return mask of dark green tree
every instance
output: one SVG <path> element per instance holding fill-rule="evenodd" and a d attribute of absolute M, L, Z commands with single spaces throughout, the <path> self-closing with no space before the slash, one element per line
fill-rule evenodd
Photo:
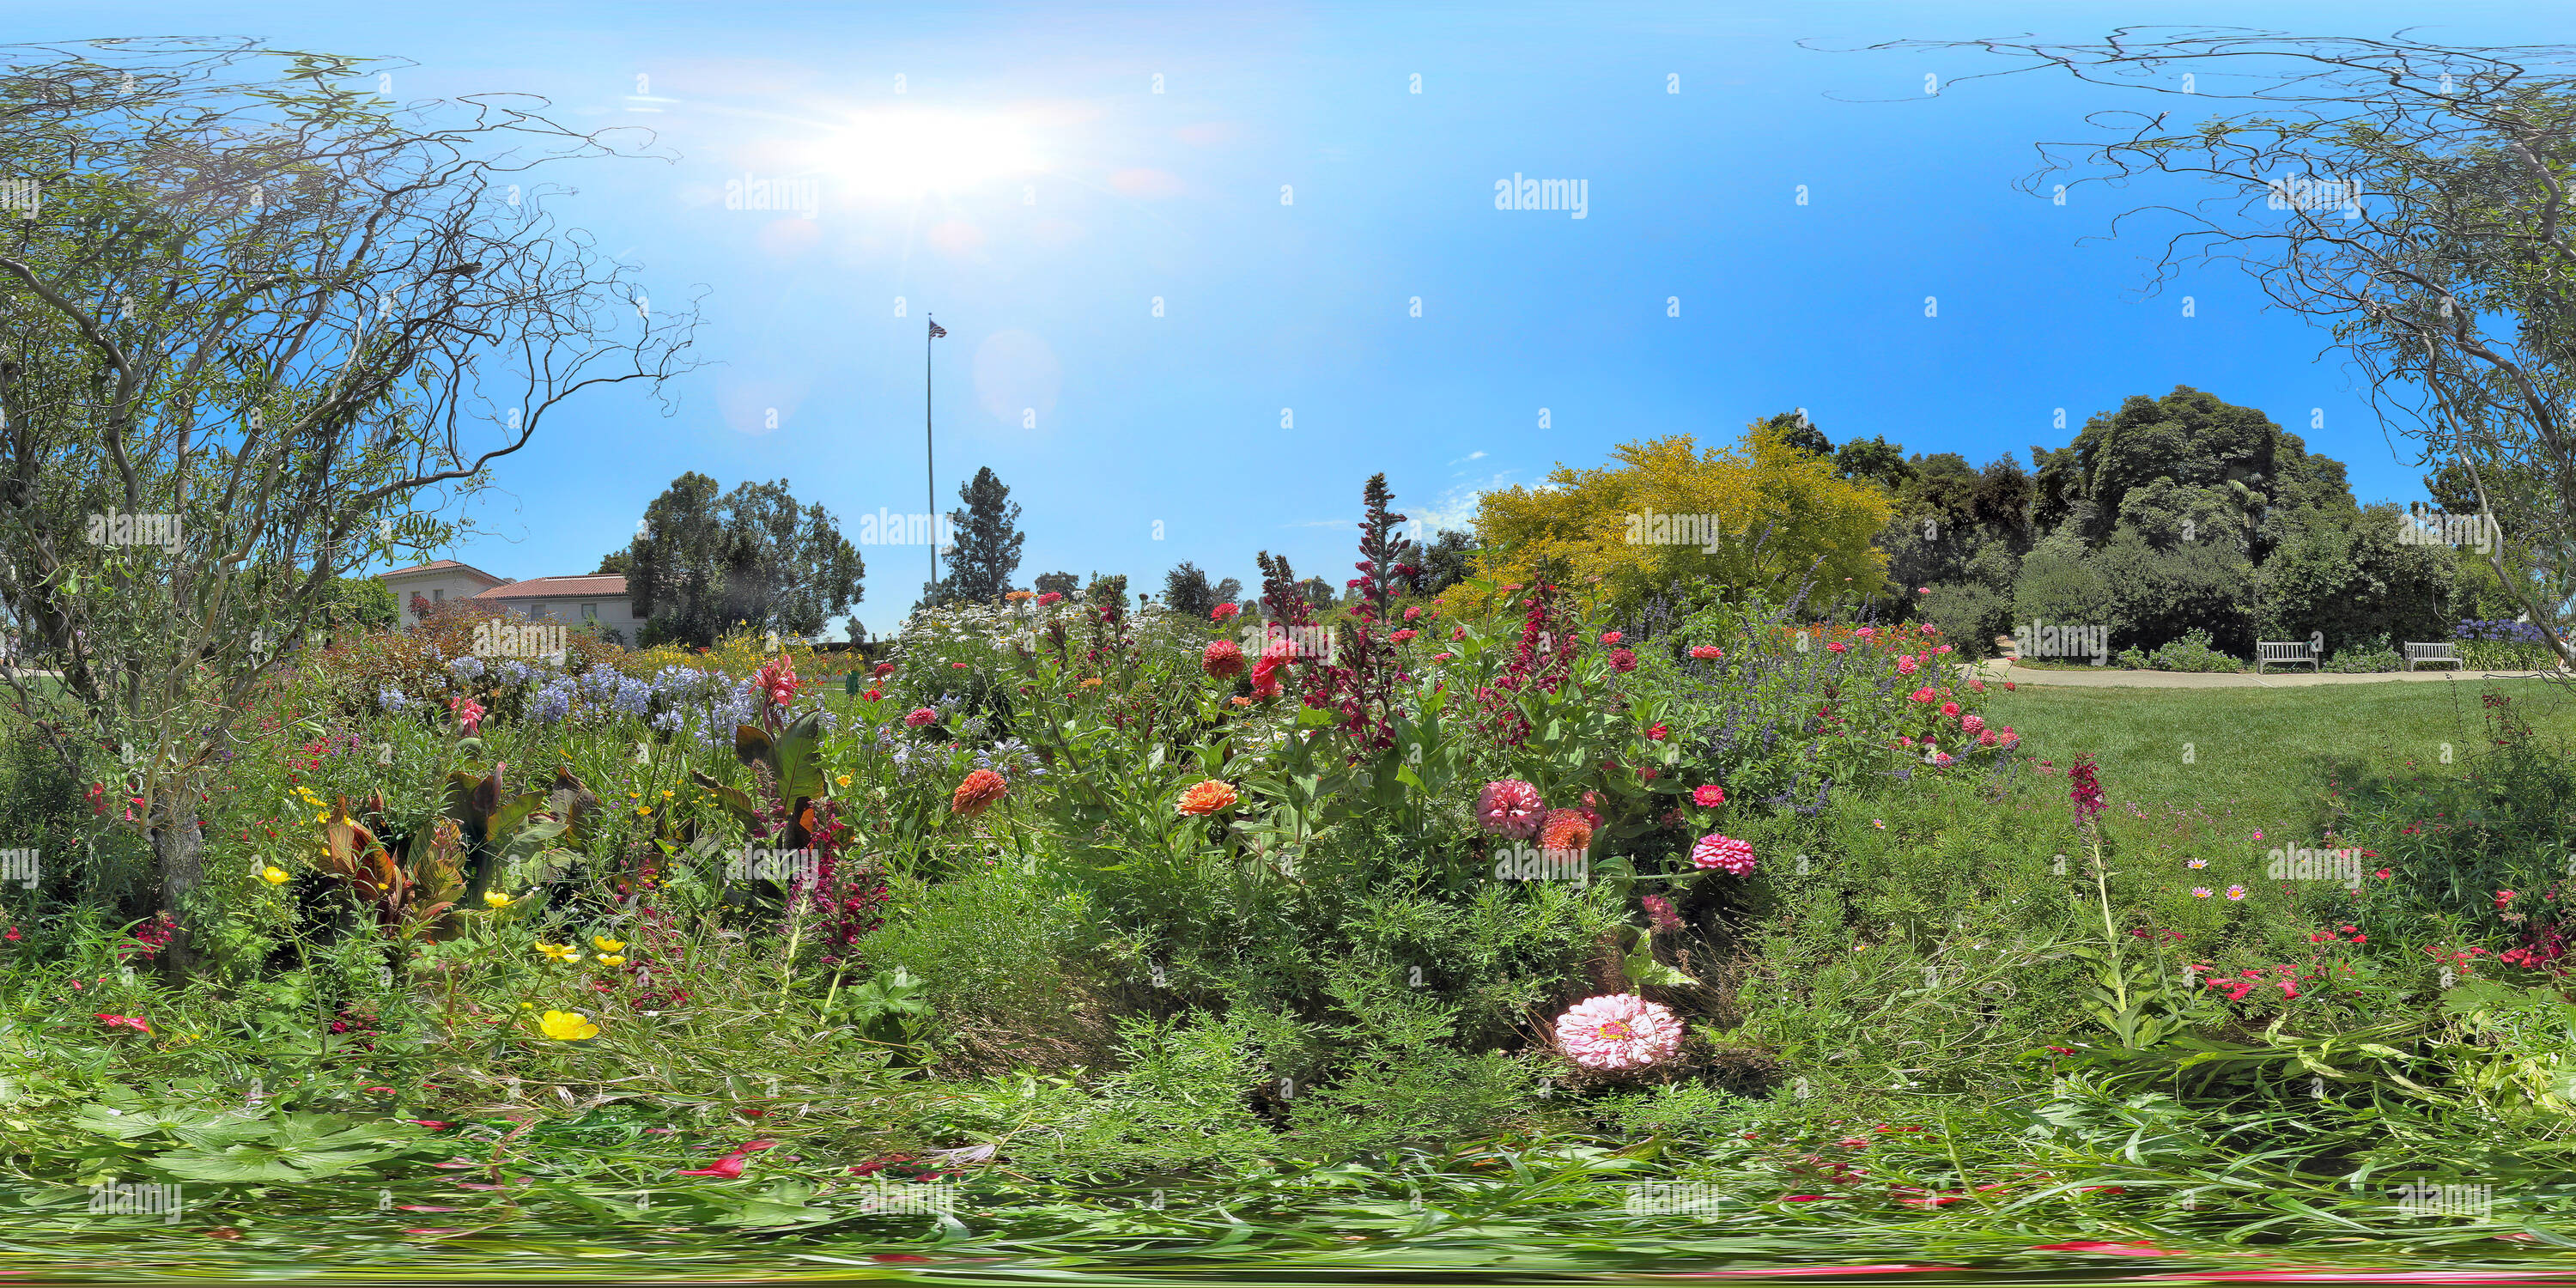
<path fill-rule="evenodd" d="M 615 551 L 603 556 L 594 574 L 615 574 L 622 575 L 631 573 L 633 558 L 631 549 Z"/>
<path fill-rule="evenodd" d="M 1473 534 L 1442 528 L 1428 545 L 1417 545 L 1413 562 L 1420 571 L 1413 581 L 1416 594 L 1436 595 L 1473 575 L 1476 555 L 1480 547 Z"/>
<path fill-rule="evenodd" d="M 629 546 L 628 588 L 637 616 L 646 619 L 639 644 L 673 642 L 703 647 L 736 626 L 794 637 L 816 636 L 830 617 L 842 613 L 863 599 L 864 565 L 857 548 L 840 535 L 832 518 L 820 505 L 797 506 L 784 479 L 771 483 L 746 482 L 719 497 L 714 479 L 689 471 L 646 508 L 646 532 Z"/>
<path fill-rule="evenodd" d="M 1076 594 L 1080 586 L 1080 580 L 1071 572 L 1059 571 L 1038 575 L 1034 582 L 1034 589 L 1040 593 L 1055 593 L 1070 597 Z"/>
<path fill-rule="evenodd" d="M 1809 420 L 1802 411 L 1794 410 L 1777 414 L 1769 418 L 1765 425 L 1780 432 L 1784 443 L 1809 455 L 1830 458 L 1835 455 L 1834 446 Z"/>
<path fill-rule="evenodd" d="M 1900 490 L 1911 472 L 1900 445 L 1888 443 L 1882 436 L 1849 440 L 1833 453 L 1837 473 L 1844 478 L 1869 479 L 1892 491 Z"/>
<path fill-rule="evenodd" d="M 1187 616 L 1206 617 L 1221 600 L 1204 572 L 1192 562 L 1185 561 L 1166 574 L 1164 604 L 1174 612 Z"/>
<path fill-rule="evenodd" d="M 1010 490 L 989 467 L 983 467 L 958 490 L 964 508 L 950 512 L 955 544 L 947 552 L 947 574 L 937 584 L 926 584 L 919 608 L 956 604 L 990 604 L 1012 589 L 1010 581 L 1020 562 L 1024 536 L 1016 526 L 1022 507 L 1008 500 Z"/>

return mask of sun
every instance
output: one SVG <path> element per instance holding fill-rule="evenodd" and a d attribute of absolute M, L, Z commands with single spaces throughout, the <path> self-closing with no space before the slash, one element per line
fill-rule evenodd
<path fill-rule="evenodd" d="M 1039 168 L 1036 150 L 1028 131 L 1019 121 L 1003 115 L 925 109 L 869 111 L 853 115 L 843 127 L 811 145 L 811 161 L 845 196 L 882 201 L 910 201 L 934 195 L 950 195 Z"/>

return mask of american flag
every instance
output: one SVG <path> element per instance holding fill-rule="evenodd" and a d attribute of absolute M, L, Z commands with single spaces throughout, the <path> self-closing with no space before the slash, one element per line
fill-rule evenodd
<path fill-rule="evenodd" d="M 934 338 L 944 338 L 949 333 L 935 322 L 931 321 L 929 325 L 929 337 Z"/>

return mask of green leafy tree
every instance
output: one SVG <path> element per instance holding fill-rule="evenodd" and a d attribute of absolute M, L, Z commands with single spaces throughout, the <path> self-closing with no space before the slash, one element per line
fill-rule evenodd
<path fill-rule="evenodd" d="M 397 105 L 349 87 L 370 65 L 326 54 L 281 54 L 251 42 L 125 40 L 70 47 L 0 49 L 0 172 L 35 184 L 0 245 L 0 607 L 58 685 L 0 671 L 34 729 L 50 731 L 65 767 L 96 780 L 90 752 L 110 748 L 109 792 L 143 799 L 134 815 L 154 854 L 158 903 L 180 927 L 162 960 L 184 972 L 205 965 L 207 860 L 200 811 L 234 723 L 277 660 L 327 623 L 342 578 L 449 544 L 463 525 L 443 519 L 568 400 L 608 383 L 658 383 L 685 368 L 689 318 L 652 310 L 635 269 L 595 255 L 587 239 L 552 224 L 543 201 L 502 201 L 563 158 L 616 155 L 614 147 L 544 119 L 544 103 L 522 100 L 504 111 Z"/>
<path fill-rule="evenodd" d="M 1911 472 L 1901 446 L 1889 443 L 1882 437 L 1874 436 L 1865 440 L 1856 438 L 1847 441 L 1833 453 L 1837 475 L 1844 478 L 1872 481 L 1894 493 L 1902 488 Z"/>
<path fill-rule="evenodd" d="M 1059 571 L 1041 574 L 1034 580 L 1034 589 L 1040 593 L 1055 593 L 1071 597 L 1077 593 L 1081 580 L 1069 572 Z"/>
<path fill-rule="evenodd" d="M 997 601 L 1012 588 L 1010 581 L 1020 561 L 1024 535 L 1016 527 L 1022 507 L 1008 501 L 1009 491 L 989 467 L 984 467 L 958 491 L 965 508 L 950 512 L 956 542 L 947 552 L 948 575 L 935 584 L 926 584 L 919 608 L 958 603 L 982 604 Z"/>
<path fill-rule="evenodd" d="M 1414 581 L 1415 593 L 1435 596 L 1473 575 L 1479 546 L 1472 533 L 1441 528 L 1430 543 L 1418 547 L 1413 562 L 1420 571 Z"/>
<path fill-rule="evenodd" d="M 1836 455 L 1831 442 L 1808 418 L 1801 409 L 1773 415 L 1764 422 L 1765 427 L 1778 435 L 1783 445 L 1811 456 L 1830 459 Z"/>
<path fill-rule="evenodd" d="M 337 629 L 390 629 L 398 622 L 399 609 L 392 591 L 381 581 L 373 577 L 335 578 L 322 602 L 323 616 Z"/>
<path fill-rule="evenodd" d="M 2105 132 L 2079 145 L 2044 144 L 2045 165 L 2025 185 L 2034 195 L 2094 183 L 2161 188 L 2136 215 L 2157 227 L 2157 285 L 2216 260 L 2248 271 L 2272 304 L 2312 318 L 2356 371 L 2380 418 L 2413 440 L 2427 469 L 2454 467 L 2504 536 L 2486 554 L 2497 590 L 2516 600 L 2562 660 L 2576 665 L 2576 295 L 2576 240 L 2566 233 L 2568 194 L 2576 176 L 2576 76 L 2558 49 L 2453 47 L 2406 38 L 2307 37 L 2224 28 L 2138 34 L 2086 46 L 1983 40 L 1962 43 L 2017 60 L 2016 71 L 2055 70 L 2120 92 L 2189 95 L 2180 114 L 2090 113 Z"/>
<path fill-rule="evenodd" d="M 2288 535 L 2261 570 L 2256 582 L 2259 621 L 2264 639 L 2303 639 L 2322 631 L 2329 652 L 2376 650 L 2384 644 L 2449 639 L 2458 595 L 2458 559 L 2450 549 L 2400 541 L 2404 516 L 2394 504 L 2354 509 L 2315 507 L 2300 512 Z"/>
<path fill-rule="evenodd" d="M 820 505 L 797 506 L 784 479 L 771 483 L 745 482 L 719 497 L 716 480 L 693 471 L 683 474 L 646 508 L 645 532 L 629 546 L 628 589 L 637 615 L 645 619 L 639 642 L 648 647 L 665 641 L 704 647 L 735 626 L 792 637 L 819 635 L 826 621 L 863 600 L 864 563 L 856 547 L 840 535 L 832 517 Z"/>

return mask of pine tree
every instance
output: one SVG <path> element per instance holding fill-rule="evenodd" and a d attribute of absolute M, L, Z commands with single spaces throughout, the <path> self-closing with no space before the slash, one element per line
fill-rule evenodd
<path fill-rule="evenodd" d="M 1008 501 L 1009 488 L 986 466 L 958 491 L 966 507 L 949 515 L 954 528 L 954 545 L 948 550 L 948 575 L 936 583 L 926 584 L 921 608 L 956 603 L 987 604 L 998 600 L 1011 589 L 1010 580 L 1020 561 L 1024 535 L 1015 527 L 1022 507 Z"/>

